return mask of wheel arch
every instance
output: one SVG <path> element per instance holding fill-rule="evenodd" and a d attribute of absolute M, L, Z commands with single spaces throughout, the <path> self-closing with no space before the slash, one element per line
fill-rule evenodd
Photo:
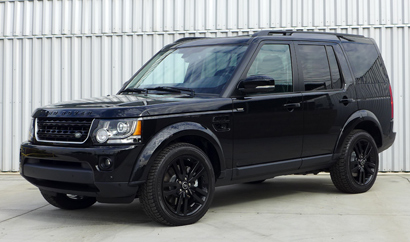
<path fill-rule="evenodd" d="M 151 167 L 152 163 L 151 161 L 155 159 L 162 149 L 166 147 L 172 143 L 181 142 L 189 143 L 198 147 L 207 155 L 211 162 L 214 170 L 216 180 L 224 169 L 225 170 L 224 156 L 221 145 L 216 135 L 209 129 L 198 123 L 190 122 L 182 122 L 170 125 L 160 131 L 149 140 L 140 154 L 133 169 L 130 181 L 131 183 L 145 180 Z"/>
<path fill-rule="evenodd" d="M 334 154 L 339 154 L 342 148 L 343 142 L 346 138 L 353 130 L 358 129 L 364 130 L 370 134 L 374 140 L 378 148 L 382 147 L 383 142 L 382 137 L 382 131 L 380 123 L 375 114 L 368 110 L 359 110 L 352 114 L 348 119 L 341 130 L 339 137 L 334 150 Z"/>

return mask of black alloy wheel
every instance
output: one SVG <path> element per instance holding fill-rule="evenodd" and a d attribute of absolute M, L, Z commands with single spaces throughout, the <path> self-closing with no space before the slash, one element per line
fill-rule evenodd
<path fill-rule="evenodd" d="M 368 139 L 359 139 L 353 148 L 353 150 L 350 155 L 350 164 L 351 174 L 357 184 L 361 185 L 365 185 L 373 180 L 373 176 L 375 175 L 375 171 L 376 165 L 373 160 L 371 153 L 374 149 Z"/>
<path fill-rule="evenodd" d="M 215 181 L 212 164 L 202 150 L 195 146 L 185 143 L 176 143 L 166 148 L 159 154 L 152 167 L 148 176 L 147 182 L 141 187 L 139 196 L 145 212 L 154 220 L 163 224 L 170 225 L 184 225 L 194 223 L 204 216 L 210 205 L 213 197 Z"/>
<path fill-rule="evenodd" d="M 340 159 L 336 163 L 330 170 L 331 177 L 334 184 L 340 191 L 348 193 L 360 193 L 368 191 L 373 185 L 376 179 L 378 170 L 379 161 L 377 145 L 376 145 L 374 140 L 370 134 L 362 130 L 354 130 L 346 138 L 343 145 Z"/>
<path fill-rule="evenodd" d="M 182 216 L 188 216 L 193 214 L 202 208 L 209 195 L 209 176 L 205 171 L 205 167 L 195 157 L 189 156 L 181 156 L 175 160 L 167 167 L 166 172 L 163 178 L 162 189 L 163 198 L 166 203 L 168 209 L 177 215 Z"/>

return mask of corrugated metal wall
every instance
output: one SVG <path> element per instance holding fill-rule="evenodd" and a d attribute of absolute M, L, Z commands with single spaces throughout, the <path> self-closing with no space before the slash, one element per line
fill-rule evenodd
<path fill-rule="evenodd" d="M 105 95 L 115 93 L 130 76 L 161 47 L 182 37 L 193 36 L 224 37 L 252 33 L 261 29 L 291 29 L 315 31 L 324 31 L 361 34 L 375 38 L 384 57 L 391 80 L 394 94 L 395 116 L 395 129 L 398 133 L 394 146 L 381 155 L 381 171 L 410 171 L 410 112 L 410 68 L 409 32 L 410 4 L 408 0 L 69 0 L 13 1 L 0 1 L 0 155 L 0 171 L 18 171 L 19 145 L 27 137 L 30 115 L 35 108 L 54 102 Z"/>

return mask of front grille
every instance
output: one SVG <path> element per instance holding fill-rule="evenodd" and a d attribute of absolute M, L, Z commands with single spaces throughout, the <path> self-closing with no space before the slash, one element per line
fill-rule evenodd
<path fill-rule="evenodd" d="M 89 135 L 90 128 L 93 121 L 93 119 L 89 118 L 80 118 L 76 119 L 66 118 L 37 118 L 36 129 L 36 137 L 38 141 L 55 142 L 81 143 L 85 142 Z"/>

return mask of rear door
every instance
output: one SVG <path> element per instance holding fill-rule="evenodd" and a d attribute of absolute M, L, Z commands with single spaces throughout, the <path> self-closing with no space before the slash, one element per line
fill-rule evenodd
<path fill-rule="evenodd" d="M 351 73 L 340 46 L 336 43 L 320 43 L 304 42 L 296 44 L 298 60 L 298 66 L 303 93 L 304 121 L 303 127 L 304 133 L 303 142 L 302 157 L 310 157 L 329 154 L 328 155 L 332 154 L 337 140 L 343 126 L 351 114 L 357 110 L 357 106 Z M 315 165 L 304 161 L 303 167 Z M 312 163 L 317 162 L 313 160 Z"/>

